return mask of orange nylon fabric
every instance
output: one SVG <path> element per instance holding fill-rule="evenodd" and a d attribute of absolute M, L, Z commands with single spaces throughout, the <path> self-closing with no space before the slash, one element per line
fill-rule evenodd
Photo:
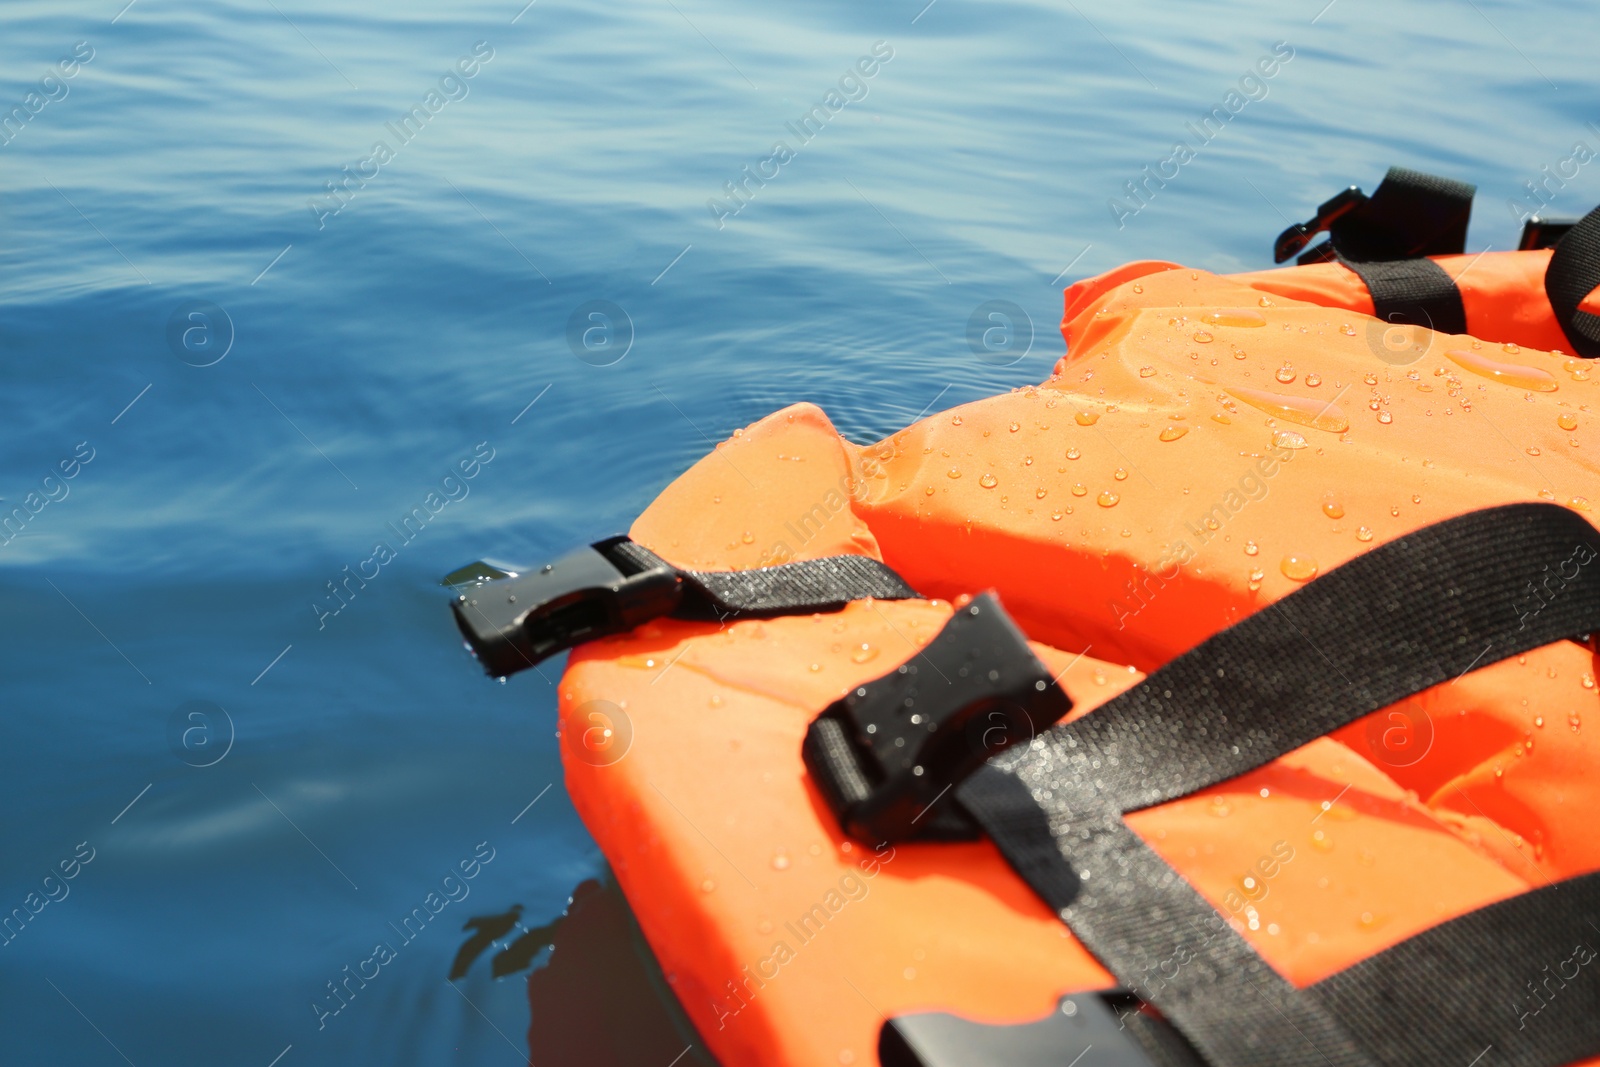
<path fill-rule="evenodd" d="M 1492 252 L 1432 257 L 1456 282 L 1466 311 L 1468 331 L 1482 340 L 1517 344 L 1547 350 L 1562 350 L 1570 348 L 1551 308 L 1544 289 L 1544 276 L 1552 254 L 1551 249 L 1525 252 Z M 1341 307 L 1371 316 L 1374 304 L 1363 282 L 1353 271 L 1335 262 L 1292 269 L 1234 275 L 1235 280 L 1269 293 L 1330 307 Z"/>
<path fill-rule="evenodd" d="M 1083 714 L 1185 649 L 1365 550 L 1450 515 L 1511 501 L 1557 499 L 1594 522 L 1600 392 L 1582 360 L 1375 323 L 1329 266 L 1228 277 L 1146 262 L 1074 286 L 1066 292 L 1068 354 L 1045 383 L 942 412 L 865 448 L 842 441 L 819 409 L 797 404 L 737 433 L 670 486 L 633 526 L 633 536 L 679 566 L 729 570 L 848 552 L 881 558 L 934 601 L 855 603 L 841 613 L 717 625 L 664 620 L 575 650 L 559 689 L 567 784 L 578 810 L 606 854 L 676 992 L 713 1053 L 724 1064 L 872 1063 L 884 1017 L 940 1009 L 995 1023 L 1042 1017 L 1061 995 L 1114 984 L 987 843 L 902 845 L 878 854 L 845 840 L 806 777 L 799 750 L 807 724 L 831 699 L 903 662 L 938 632 L 954 598 L 993 587 Z M 1600 806 L 1600 705 L 1593 652 L 1565 642 L 1474 671 L 1215 788 L 1129 816 L 1129 823 L 1293 983 L 1309 984 L 1440 921 L 1551 880 L 1600 868 L 1600 841 L 1587 824 Z M 1502 262 L 1490 252 L 1465 274 L 1474 283 L 1536 276 L 1542 302 L 1543 253 Z M 1536 310 L 1481 323 L 1469 303 L 1469 323 L 1490 334 L 1538 328 Z"/>

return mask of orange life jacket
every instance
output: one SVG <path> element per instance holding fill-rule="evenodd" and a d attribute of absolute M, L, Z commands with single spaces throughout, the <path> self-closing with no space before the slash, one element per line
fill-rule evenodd
<path fill-rule="evenodd" d="M 837 612 L 717 622 L 662 618 L 575 649 L 558 690 L 568 792 L 615 872 L 676 994 L 722 1064 L 872 1063 L 885 1020 L 922 1011 L 1015 1025 L 1051 1015 L 1062 997 L 1117 983 L 989 842 L 865 844 L 847 837 L 801 762 L 802 741 L 819 711 L 924 649 L 968 595 L 992 589 L 1071 701 L 1075 721 L 1191 648 L 1361 555 L 1440 521 L 1505 504 L 1555 501 L 1592 524 L 1600 490 L 1600 389 L 1587 361 L 1573 356 L 1543 286 L 1550 250 L 1434 257 L 1459 288 L 1470 334 L 1449 335 L 1377 319 L 1362 280 L 1337 262 L 1222 277 L 1168 263 L 1137 262 L 1073 285 L 1064 296 L 1067 352 L 1045 382 L 940 412 L 866 447 L 842 439 L 819 408 L 798 403 L 737 432 L 670 485 L 632 526 L 631 538 L 679 568 L 733 572 L 843 555 L 881 560 L 929 599 L 857 600 Z M 1307 987 L 1453 917 L 1600 868 L 1597 658 L 1593 647 L 1563 641 L 1478 667 L 1229 780 L 1127 816 L 1130 827 L 1292 985 Z M 1563 585 L 1529 590 L 1525 610 L 1536 613 Z"/>

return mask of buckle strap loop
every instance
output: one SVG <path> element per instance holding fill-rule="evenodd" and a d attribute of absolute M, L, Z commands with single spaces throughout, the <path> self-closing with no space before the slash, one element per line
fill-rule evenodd
<path fill-rule="evenodd" d="M 991 591 L 957 609 L 940 633 L 920 652 L 888 674 L 856 688 L 829 706 L 810 726 L 802 751 L 808 770 L 846 831 L 865 842 L 896 841 L 912 838 L 951 840 L 976 837 L 976 827 L 946 795 L 982 763 L 1013 745 L 1027 743 L 1066 714 L 1071 704 Z"/>
<path fill-rule="evenodd" d="M 865 556 L 834 556 L 745 571 L 709 572 L 678 569 L 627 536 L 615 536 L 577 550 L 536 570 L 460 585 L 451 610 L 468 645 L 490 676 L 505 677 L 582 643 L 624 632 L 658 617 L 720 621 L 736 616 L 767 616 L 836 611 L 857 599 L 911 599 L 919 595 L 887 565 Z M 504 573 L 487 568 L 482 573 Z"/>

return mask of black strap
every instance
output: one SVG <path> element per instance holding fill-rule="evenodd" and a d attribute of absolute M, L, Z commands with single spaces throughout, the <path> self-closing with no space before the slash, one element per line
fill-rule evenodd
<path fill-rule="evenodd" d="M 1358 718 L 1475 668 L 1600 626 L 1600 535 L 1577 515 L 1554 505 L 1525 504 L 1489 509 L 1428 527 L 1359 557 L 1177 658 L 1140 684 L 1080 719 L 1048 730 L 1021 758 L 987 765 L 956 790 L 959 802 L 983 825 L 1015 868 L 1119 980 L 1165 1015 L 1217 1067 L 1317 1066 L 1358 1067 L 1401 1062 L 1375 1046 L 1372 1029 L 1348 1019 L 1338 985 L 1330 997 L 1305 995 L 1276 974 L 1214 909 L 1125 824 L 1123 813 L 1184 796 L 1252 769 Z M 1545 1045 L 1517 1041 L 1517 1027 L 1453 1000 L 1450 985 L 1421 982 L 1391 994 L 1409 1001 L 1408 1012 L 1459 1019 L 1466 1010 L 1516 1050 L 1516 1067 L 1560 1067 Z M 1600 1028 L 1591 1024 L 1586 1039 L 1600 1053 Z M 1580 1000 L 1545 1008 L 1563 1016 Z"/>
<path fill-rule="evenodd" d="M 1464 252 L 1475 185 L 1400 167 L 1392 167 L 1366 202 L 1336 218 L 1329 227 L 1330 245 L 1340 259 L 1359 262 L 1388 261 Z"/>
<path fill-rule="evenodd" d="M 1600 317 L 1578 309 L 1579 304 L 1600 282 L 1600 207 L 1596 207 L 1563 236 L 1557 244 L 1545 276 L 1546 293 L 1555 315 L 1575 353 L 1585 358 L 1600 358 Z"/>
<path fill-rule="evenodd" d="M 1461 294 L 1452 277 L 1432 259 L 1415 258 L 1390 261 L 1360 261 L 1342 260 L 1344 265 L 1361 277 L 1373 299 L 1376 317 L 1388 323 L 1419 326 L 1445 333 L 1463 333 L 1467 331 L 1466 312 Z"/>
<path fill-rule="evenodd" d="M 584 642 L 625 632 L 661 616 L 722 621 L 736 615 L 761 616 L 834 611 L 859 598 L 906 599 L 918 596 L 890 567 L 862 556 L 837 556 L 745 571 L 719 572 L 682 571 L 626 537 L 613 537 L 580 549 L 541 567 L 517 575 L 480 563 L 454 572 L 452 609 L 460 632 L 487 673 L 500 679 Z"/>
<path fill-rule="evenodd" d="M 1309 992 L 1336 1013 L 1385 1067 L 1406 1067 L 1422 1063 L 1467 1065 L 1482 1056 L 1482 1064 L 1545 1067 L 1574 1063 L 1600 1052 L 1600 872 L 1547 885 L 1474 911 L 1423 932 L 1310 987 Z"/>
<path fill-rule="evenodd" d="M 713 572 L 678 570 L 687 588 L 684 600 L 672 614 L 679 618 L 726 618 L 732 615 L 770 616 L 839 610 L 852 601 L 870 598 L 895 600 L 916 598 L 920 595 L 893 570 L 880 561 L 865 556 L 844 555 L 792 562 L 754 570 Z M 670 566 L 656 554 L 636 542 L 625 539 L 610 545 L 608 554 L 641 570 Z"/>

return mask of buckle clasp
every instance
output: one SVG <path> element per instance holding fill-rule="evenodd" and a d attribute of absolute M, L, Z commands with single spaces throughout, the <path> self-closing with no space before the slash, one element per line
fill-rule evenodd
<path fill-rule="evenodd" d="M 957 610 L 942 630 L 919 654 L 890 673 L 856 688 L 823 711 L 809 728 L 803 749 L 806 766 L 848 833 L 866 842 L 901 841 L 909 838 L 954 839 L 978 836 L 975 825 L 947 794 L 983 763 L 1012 745 L 1025 744 L 1068 713 L 1072 704 L 992 593 L 984 593 Z"/>
<path fill-rule="evenodd" d="M 1329 230 L 1336 221 L 1365 204 L 1370 199 L 1359 187 L 1352 185 L 1320 205 L 1312 219 L 1304 223 L 1293 224 L 1279 235 L 1274 244 L 1274 261 L 1280 264 L 1305 249 L 1316 235 Z"/>
<path fill-rule="evenodd" d="M 473 653 L 491 677 L 505 677 L 584 642 L 623 632 L 673 611 L 682 599 L 682 579 L 676 570 L 666 565 L 627 573 L 606 550 L 627 538 L 615 537 L 581 548 L 536 570 L 462 586 L 451 606 L 458 626 Z"/>

